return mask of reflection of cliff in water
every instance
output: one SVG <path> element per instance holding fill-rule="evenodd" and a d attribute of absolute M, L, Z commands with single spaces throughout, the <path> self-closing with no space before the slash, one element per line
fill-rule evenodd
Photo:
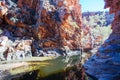
<path fill-rule="evenodd" d="M 78 65 L 81 59 L 80 56 L 82 54 L 77 54 L 75 55 L 67 56 L 61 57 L 63 56 L 59 57 L 55 58 L 56 57 L 43 57 L 39 58 L 41 57 L 28 58 L 24 60 L 9 61 L 9 62 L 7 61 L 1 62 L 3 63 L 1 66 L 0 64 L 0 70 L 2 71 L 1 74 L 1 76 L 2 74 L 1 79 L 11 79 L 9 80 L 20 78 L 25 78 L 25 74 L 26 75 L 29 77 L 33 75 L 34 75 L 34 78 L 36 73 L 36 78 L 41 78 L 50 76 L 50 78 L 52 74 L 53 75 L 60 73 L 63 74 L 67 71 L 73 69 L 71 68 L 78 67 L 73 65 Z M 6 64 L 4 64 L 4 63 L 8 63 Z"/>
<path fill-rule="evenodd" d="M 77 65 L 69 69 L 64 72 L 60 72 L 56 74 L 51 75 L 44 78 L 37 77 L 38 73 L 38 71 L 35 71 L 31 73 L 29 73 L 23 76 L 18 78 L 17 80 L 71 80 L 75 79 L 76 80 L 84 80 L 84 74 L 81 72 L 83 71 L 81 65 L 78 65 L 77 63 Z M 17 78 L 13 79 L 14 80 L 16 80 L 16 79 Z"/>

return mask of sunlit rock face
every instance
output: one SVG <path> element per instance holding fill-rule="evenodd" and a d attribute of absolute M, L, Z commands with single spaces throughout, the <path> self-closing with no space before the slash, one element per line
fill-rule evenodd
<path fill-rule="evenodd" d="M 79 0 L 1 0 L 0 3 L 0 9 L 1 7 L 0 14 L 0 22 L 1 26 L 0 27 L 2 28 L 3 32 L 2 34 L 4 34 L 4 30 L 6 30 L 10 36 L 7 35 L 8 39 L 11 39 L 13 42 L 18 39 L 18 41 L 23 39 L 26 40 L 32 40 L 29 45 L 31 48 L 32 55 L 36 55 L 40 53 L 40 55 L 43 55 L 40 50 L 63 50 L 69 49 L 71 50 L 75 50 L 80 49 L 80 44 L 81 20 L 81 7 L 79 3 Z"/>
<path fill-rule="evenodd" d="M 44 0 L 40 2 L 39 2 L 38 9 L 37 13 L 38 11 L 39 19 L 37 21 L 36 26 L 38 26 L 38 33 L 37 33 L 40 40 L 40 46 L 42 46 L 44 48 L 61 48 L 66 46 L 67 47 L 70 49 L 79 49 L 80 47 L 80 35 L 81 19 L 81 13 L 80 9 L 79 0 L 73 0 L 75 1 L 71 0 Z M 41 9 L 39 9 L 40 6 Z"/>
<path fill-rule="evenodd" d="M 113 30 L 110 36 L 109 37 L 104 43 L 98 50 L 96 54 L 87 61 L 84 66 L 86 70 L 86 74 L 87 73 L 92 76 L 98 79 L 99 80 L 119 80 L 120 78 L 120 23 L 119 25 L 120 21 L 120 0 L 105 0 L 105 8 L 110 8 L 110 13 L 114 13 L 115 15 L 114 22 L 113 20 L 112 26 L 112 30 Z"/>
<path fill-rule="evenodd" d="M 75 1 L 69 0 L 29 0 L 16 0 L 17 4 L 17 8 L 14 8 L 17 10 L 12 13 L 11 14 L 10 10 L 7 16 L 12 15 L 12 16 L 6 18 L 6 20 L 8 23 L 9 24 L 15 25 L 19 27 L 24 27 L 28 28 L 30 27 L 34 28 L 33 32 L 32 34 L 38 38 L 40 45 L 43 48 L 58 48 L 62 47 L 67 46 L 71 49 L 79 49 L 80 39 L 79 41 L 80 37 L 81 17 L 81 12 L 79 2 L 79 0 L 73 0 Z M 14 23 L 14 19 L 12 22 L 11 19 L 11 18 L 16 18 L 16 21 Z"/>

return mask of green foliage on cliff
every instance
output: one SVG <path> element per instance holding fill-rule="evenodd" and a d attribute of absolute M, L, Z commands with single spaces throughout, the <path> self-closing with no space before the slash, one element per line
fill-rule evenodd
<path fill-rule="evenodd" d="M 83 16 L 83 25 L 89 25 L 91 27 L 106 27 L 110 26 L 114 18 L 114 15 L 113 14 L 109 14 L 109 12 L 84 12 L 82 18 Z"/>
<path fill-rule="evenodd" d="M 82 25 L 83 35 L 84 35 L 83 38 L 83 43 L 87 45 L 83 45 L 85 46 L 88 45 L 94 47 L 94 45 L 100 46 L 102 43 L 103 45 L 103 43 L 109 36 L 112 31 L 111 28 L 111 24 L 114 18 L 114 15 L 111 14 L 111 15 L 107 12 L 84 12 L 82 17 L 83 27 Z"/>

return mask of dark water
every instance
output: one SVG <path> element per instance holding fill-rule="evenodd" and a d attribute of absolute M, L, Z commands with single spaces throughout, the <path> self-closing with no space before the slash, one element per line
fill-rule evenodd
<path fill-rule="evenodd" d="M 38 71 L 35 71 L 22 76 L 21 77 L 12 79 L 13 80 L 85 80 L 85 76 L 84 71 L 81 65 L 80 64 L 78 65 L 78 64 L 74 66 L 75 67 L 70 68 L 64 72 L 62 72 L 48 76 L 43 78 L 37 77 Z"/>

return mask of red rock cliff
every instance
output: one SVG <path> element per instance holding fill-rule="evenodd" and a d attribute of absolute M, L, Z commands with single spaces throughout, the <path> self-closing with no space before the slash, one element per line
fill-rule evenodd
<path fill-rule="evenodd" d="M 8 33 L 12 33 L 12 38 L 13 36 L 16 40 L 16 37 L 21 39 L 24 38 L 31 39 L 33 43 L 31 45 L 33 46 L 31 46 L 33 54 L 37 51 L 37 49 L 49 50 L 50 49 L 67 49 L 65 48 L 72 50 L 80 49 L 80 40 L 81 22 L 81 7 L 79 3 L 79 0 L 1 0 L 1 6 L 0 4 L 1 9 L 0 14 L 2 23 L 1 21 L 1 27 L 4 31 L 5 28 L 8 32 Z"/>
<path fill-rule="evenodd" d="M 24 14 L 19 15 L 19 14 L 14 15 L 19 17 L 22 16 L 26 16 L 24 20 L 26 21 L 19 20 L 19 21 L 16 26 L 23 27 L 29 27 L 28 24 L 33 25 L 36 27 L 35 32 L 37 32 L 32 34 L 36 34 L 37 38 L 39 38 L 40 46 L 44 48 L 49 48 L 47 47 L 54 48 L 58 48 L 62 47 L 67 46 L 71 49 L 79 49 L 80 39 L 79 41 L 80 36 L 81 18 L 81 12 L 79 2 L 79 0 L 73 0 L 75 1 L 69 0 L 34 0 L 36 1 L 32 0 L 30 1 L 28 0 L 18 0 L 17 4 L 20 9 L 20 11 Z M 35 18 L 35 22 L 33 22 L 34 20 Z M 12 15 L 11 17 L 13 17 Z"/>

